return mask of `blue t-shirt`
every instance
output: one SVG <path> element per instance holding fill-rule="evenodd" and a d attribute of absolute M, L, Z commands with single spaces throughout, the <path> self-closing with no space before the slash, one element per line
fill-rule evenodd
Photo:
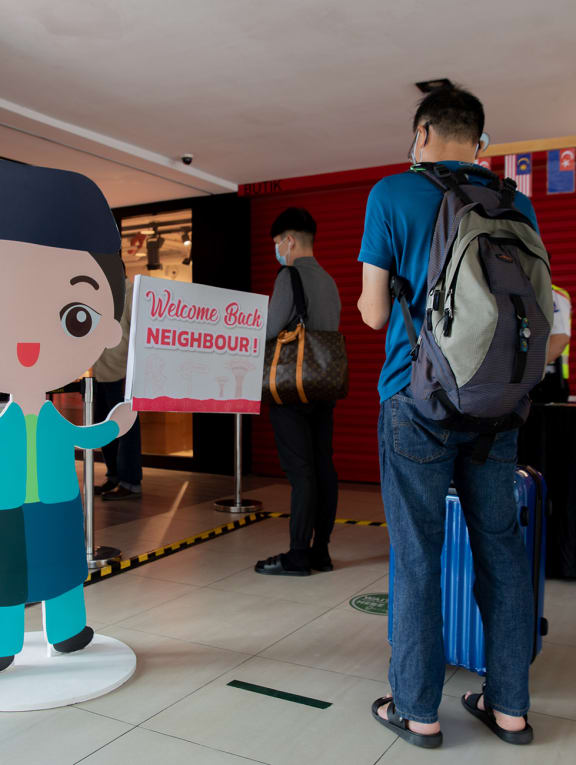
<path fill-rule="evenodd" d="M 413 294 L 410 309 L 417 334 L 424 318 L 426 300 L 428 260 L 436 219 L 443 196 L 443 192 L 417 173 L 408 172 L 383 178 L 371 190 L 367 203 L 364 232 L 358 260 L 390 271 L 394 261 L 396 272 L 409 281 Z M 386 338 L 386 357 L 381 373 L 378 386 L 381 401 L 388 399 L 410 383 L 411 373 L 410 346 L 398 300 L 393 302 Z M 529 199 L 518 191 L 515 196 L 515 207 L 528 218 L 538 230 L 535 212 Z M 487 184 L 487 178 L 471 175 L 470 181 Z M 460 162 L 449 161 L 441 163 L 455 170 L 460 166 Z"/>

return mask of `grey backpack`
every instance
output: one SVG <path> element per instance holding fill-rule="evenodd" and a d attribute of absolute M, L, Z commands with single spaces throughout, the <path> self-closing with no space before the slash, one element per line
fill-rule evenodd
<path fill-rule="evenodd" d="M 549 259 L 541 239 L 529 220 L 513 207 L 516 183 L 508 178 L 502 181 L 496 175 L 476 165 L 462 165 L 455 173 L 442 164 L 422 163 L 411 168 L 444 192 L 434 231 L 428 266 L 426 313 L 420 335 L 416 337 L 407 302 L 407 283 L 399 277 L 393 277 L 393 292 L 400 301 L 412 347 L 413 360 L 411 390 L 419 409 L 425 416 L 442 422 L 447 429 L 492 434 L 517 427 L 525 420 L 529 410 L 529 392 L 542 378 L 545 369 L 548 340 L 553 320 L 553 306 Z M 473 184 L 468 177 L 469 173 L 488 177 L 488 185 Z"/>

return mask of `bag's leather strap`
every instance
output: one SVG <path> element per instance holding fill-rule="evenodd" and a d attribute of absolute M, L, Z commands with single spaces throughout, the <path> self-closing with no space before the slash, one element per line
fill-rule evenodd
<path fill-rule="evenodd" d="M 294 305 L 297 317 L 298 323 L 305 324 L 308 318 L 307 314 L 304 288 L 300 274 L 295 266 L 288 266 L 292 287 L 294 301 Z"/>
<path fill-rule="evenodd" d="M 300 325 L 299 329 L 297 361 L 296 370 L 296 382 L 298 394 L 303 404 L 309 402 L 305 394 L 303 384 L 303 368 L 305 344 L 305 329 L 304 325 Z"/>
<path fill-rule="evenodd" d="M 277 371 L 282 345 L 280 338 L 278 337 L 272 362 L 270 372 L 270 391 L 273 398 L 276 403 L 281 405 L 283 403 L 278 393 L 276 380 L 277 376 Z"/>
<path fill-rule="evenodd" d="M 302 403 L 309 403 L 304 390 L 303 379 L 303 369 L 305 345 L 305 328 L 303 324 L 299 324 L 293 331 L 284 330 L 278 334 L 276 345 L 270 371 L 270 391 L 274 401 L 278 404 L 283 404 L 277 388 L 277 372 L 281 351 L 283 346 L 291 342 L 297 340 L 298 344 L 296 369 L 295 373 L 296 377 L 296 386 L 299 397 Z"/>

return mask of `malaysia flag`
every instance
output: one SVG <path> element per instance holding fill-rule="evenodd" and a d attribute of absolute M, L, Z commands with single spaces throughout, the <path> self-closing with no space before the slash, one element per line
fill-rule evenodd
<path fill-rule="evenodd" d="M 505 175 L 513 180 L 517 183 L 518 190 L 529 197 L 532 196 L 532 155 L 529 153 L 522 154 L 506 155 L 505 160 Z"/>
<path fill-rule="evenodd" d="M 484 157 L 482 158 L 477 158 L 474 163 L 490 171 L 492 170 L 492 158 L 490 157 Z"/>
<path fill-rule="evenodd" d="M 573 193 L 575 190 L 575 157 L 576 153 L 574 148 L 567 148 L 565 149 L 548 151 L 547 168 L 547 194 L 566 193 Z"/>

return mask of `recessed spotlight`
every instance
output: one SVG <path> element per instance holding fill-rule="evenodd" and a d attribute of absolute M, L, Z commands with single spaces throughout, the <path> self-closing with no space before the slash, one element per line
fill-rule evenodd
<path fill-rule="evenodd" d="M 436 89 L 444 87 L 454 87 L 453 83 L 447 78 L 440 78 L 432 80 L 424 81 L 415 83 L 416 87 L 423 93 L 429 93 Z"/>

